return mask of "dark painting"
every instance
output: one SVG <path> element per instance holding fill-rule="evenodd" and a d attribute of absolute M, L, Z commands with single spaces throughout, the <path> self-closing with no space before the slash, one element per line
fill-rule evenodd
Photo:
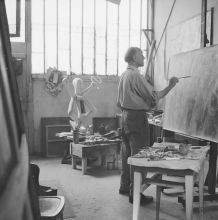
<path fill-rule="evenodd" d="M 182 78 L 173 90 L 167 95 L 166 101 L 163 125 L 164 129 L 171 130 L 180 133 L 196 137 L 215 142 L 218 142 L 218 46 L 208 48 L 204 48 L 185 53 L 178 54 L 170 59 L 168 77 L 169 78 L 173 76 L 181 77 L 190 75 L 192 77 L 186 78 Z"/>
<path fill-rule="evenodd" d="M 117 130 L 118 126 L 118 118 L 116 117 L 93 117 L 93 132 L 96 133 L 104 134 L 109 132 L 113 130 Z"/>

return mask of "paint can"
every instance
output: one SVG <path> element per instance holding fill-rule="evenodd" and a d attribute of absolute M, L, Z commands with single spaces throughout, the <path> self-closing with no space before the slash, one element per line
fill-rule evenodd
<path fill-rule="evenodd" d="M 75 130 L 73 130 L 73 139 L 75 144 L 78 144 L 79 142 L 79 130 L 77 129 Z"/>

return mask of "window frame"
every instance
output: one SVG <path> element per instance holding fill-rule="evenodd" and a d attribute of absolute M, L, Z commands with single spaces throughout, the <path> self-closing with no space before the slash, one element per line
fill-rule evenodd
<path fill-rule="evenodd" d="M 12 37 L 20 37 L 21 27 L 21 0 L 16 0 L 16 29 L 15 33 L 10 33 L 10 27 L 9 29 L 9 36 Z M 10 24 L 8 25 L 10 26 Z"/>
<path fill-rule="evenodd" d="M 105 1 L 105 18 L 106 22 L 105 27 L 105 50 L 104 65 L 105 65 L 103 73 L 96 73 L 96 58 L 97 60 L 96 51 L 96 42 L 97 38 L 96 29 L 96 8 L 97 0 L 93 0 L 94 7 L 94 11 L 93 22 L 94 23 L 93 28 L 93 58 L 93 64 L 92 70 L 88 73 L 84 73 L 84 14 L 84 8 L 85 0 L 81 0 L 81 18 L 78 18 L 82 24 L 81 27 L 81 64 L 80 71 L 77 72 L 76 75 L 100 75 L 107 76 L 111 75 L 119 76 L 120 74 L 119 70 L 121 70 L 119 60 L 120 62 L 120 52 L 121 48 L 119 47 L 121 39 L 120 28 L 120 4 L 117 5 L 117 19 L 116 28 L 117 26 L 116 35 L 116 45 L 118 49 L 116 51 L 116 58 L 112 61 L 116 63 L 114 74 L 112 70 L 109 74 L 108 72 L 108 54 L 107 50 L 108 44 L 108 4 L 114 4 L 106 0 Z M 50 66 L 47 66 L 45 61 L 46 59 L 45 46 L 46 48 L 45 41 L 46 34 L 45 17 L 45 0 L 43 0 L 43 50 L 41 59 L 43 59 L 43 63 L 42 65 L 43 71 L 39 72 L 40 71 L 34 71 L 32 67 L 31 73 L 34 75 L 37 74 L 46 74 L 46 69 Z M 72 43 L 71 35 L 72 37 L 71 22 L 71 13 L 72 1 L 68 0 L 69 8 L 69 33 L 68 31 L 69 39 L 69 48 L 68 46 L 69 53 L 68 57 L 69 61 L 68 67 L 64 71 L 67 69 L 69 70 L 66 74 L 73 74 L 72 65 L 72 60 L 71 56 L 72 48 L 71 41 Z M 144 11 L 146 14 L 148 9 L 146 9 L 149 0 L 139 0 L 138 3 L 140 4 L 139 11 L 139 20 L 140 26 L 139 30 L 140 34 L 139 39 L 139 43 L 140 49 L 142 46 L 142 34 L 143 36 L 142 27 L 142 23 L 143 15 L 142 17 L 143 6 L 145 9 Z M 128 19 L 129 24 L 128 33 L 128 46 L 130 46 L 131 36 L 131 4 L 133 4 L 133 0 L 128 0 L 128 14 L 129 12 Z M 58 45 L 58 8 L 59 0 L 54 1 L 56 2 L 57 15 L 56 13 L 57 19 L 56 25 L 57 41 L 57 47 Z M 58 48 L 57 51 L 56 68 L 59 69 L 58 52 Z M 147 48 L 147 44 L 145 42 L 144 48 Z M 34 51 L 31 51 L 32 56 L 34 53 Z"/>

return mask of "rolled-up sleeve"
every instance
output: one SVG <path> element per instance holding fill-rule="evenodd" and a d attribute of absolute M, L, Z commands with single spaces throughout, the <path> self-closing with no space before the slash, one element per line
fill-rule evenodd
<path fill-rule="evenodd" d="M 117 100 L 118 106 L 122 107 L 123 108 L 137 110 L 144 110 L 148 111 L 155 107 L 158 99 L 156 91 L 155 91 L 153 86 L 139 73 L 138 69 L 137 69 L 133 67 L 128 67 L 126 72 L 123 73 L 121 77 L 119 82 L 118 91 L 118 96 Z"/>
<path fill-rule="evenodd" d="M 149 100 L 154 103 L 157 103 L 158 98 L 157 95 L 156 90 L 155 92 L 154 88 L 142 75 L 138 74 L 137 73 L 137 77 L 135 77 L 135 90 L 138 94 L 139 95 L 141 96 L 143 100 L 147 101 Z"/>

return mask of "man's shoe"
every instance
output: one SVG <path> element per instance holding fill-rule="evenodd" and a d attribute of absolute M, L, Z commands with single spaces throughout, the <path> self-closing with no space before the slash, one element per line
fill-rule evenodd
<path fill-rule="evenodd" d="M 141 205 L 145 204 L 149 204 L 149 203 L 153 202 L 153 197 L 151 196 L 146 196 L 142 194 L 140 194 L 140 203 Z M 129 202 L 132 203 L 133 203 L 133 195 L 129 195 Z"/>
<path fill-rule="evenodd" d="M 124 195 L 129 194 L 129 190 L 125 189 L 121 189 L 120 187 L 119 191 L 119 195 L 120 194 Z"/>

